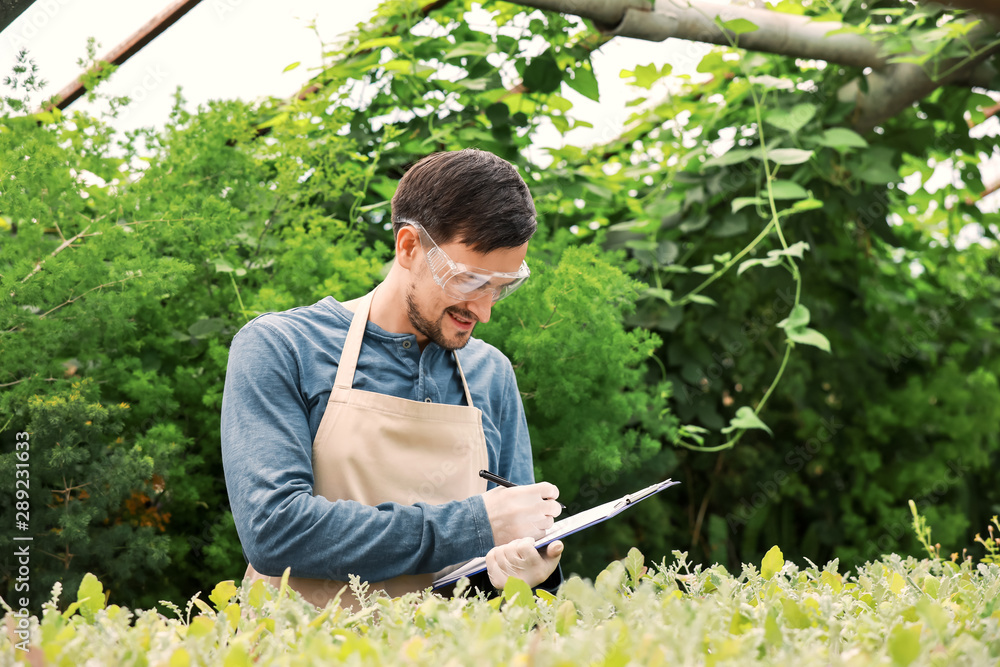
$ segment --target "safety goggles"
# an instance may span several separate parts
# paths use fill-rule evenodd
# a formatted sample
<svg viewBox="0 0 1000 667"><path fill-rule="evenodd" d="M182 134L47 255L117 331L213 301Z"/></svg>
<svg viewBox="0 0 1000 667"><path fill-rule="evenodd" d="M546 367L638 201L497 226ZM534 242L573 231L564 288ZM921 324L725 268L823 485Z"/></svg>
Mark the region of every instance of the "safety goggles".
<svg viewBox="0 0 1000 667"><path fill-rule="evenodd" d="M455 262L442 250L418 222L400 218L399 222L413 226L419 232L428 265L435 281L450 298L462 301L474 301L490 294L493 304L509 295L524 283L531 273L523 260L518 272L496 272L469 266Z"/></svg>

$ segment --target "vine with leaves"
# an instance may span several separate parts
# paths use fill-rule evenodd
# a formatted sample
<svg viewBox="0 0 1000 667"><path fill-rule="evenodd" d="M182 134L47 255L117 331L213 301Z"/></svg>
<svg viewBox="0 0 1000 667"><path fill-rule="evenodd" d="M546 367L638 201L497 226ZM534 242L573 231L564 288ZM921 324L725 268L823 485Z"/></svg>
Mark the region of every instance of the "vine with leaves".
<svg viewBox="0 0 1000 667"><path fill-rule="evenodd" d="M853 107L836 94L862 72L721 47L705 54L694 77L657 98L670 68L640 65L623 75L643 94L623 132L595 146L574 145L574 131L589 125L573 99L602 99L591 58L609 39L584 22L507 3L454 1L425 10L416 2L389 2L344 42L325 47L325 66L300 96L256 104L220 101L190 112L180 94L164 130L142 130L116 144L111 128L124 100L109 101L106 119L52 112L29 116L19 93L38 84L26 58L0 124L0 315L2 442L29 424L48 429L51 441L80 443L71 466L54 452L38 459L40 521L55 528L44 536L46 552L72 556L70 577L90 569L144 603L183 596L232 574L242 557L219 481L218 416L229 339L251 316L369 290L389 257L388 203L406 166L432 151L476 146L516 163L532 190L541 225L528 253L534 277L476 334L501 348L516 365L540 477L560 483L565 501L577 510L669 476L684 480L682 499L654 499L567 549L563 568L587 574L638 542L649 553L666 553L681 543L703 560L733 564L757 559L773 543L791 556L861 563L877 548L904 551L918 546L894 529L911 497L951 544L997 509L998 334L991 322L1000 285L997 214L975 206L985 185L975 166L997 139L972 139L966 120L981 122L994 99L970 90L941 89L863 137L846 127ZM870 4L846 0L833 5L781 2L774 9L825 17L919 46L967 14L887 0ZM931 161L952 163L957 178L933 193ZM537 139L543 126L554 128L567 142L538 156ZM983 242L957 247L973 225L980 225ZM45 490L70 490L60 505L46 506ZM107 470L105 451L121 452L122 465ZM940 57L972 56L951 41ZM68 572L41 568L51 580ZM71 489L88 482L89 498Z"/></svg>

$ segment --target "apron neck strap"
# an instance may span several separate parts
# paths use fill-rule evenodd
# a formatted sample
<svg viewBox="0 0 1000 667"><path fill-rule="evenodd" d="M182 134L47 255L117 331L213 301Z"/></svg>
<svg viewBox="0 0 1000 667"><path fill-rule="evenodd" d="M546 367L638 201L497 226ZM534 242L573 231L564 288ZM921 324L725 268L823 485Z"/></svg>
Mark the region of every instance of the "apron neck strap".
<svg viewBox="0 0 1000 667"><path fill-rule="evenodd" d="M360 353L365 328L369 318L370 310L374 295L377 287L360 299L353 317L339 362L334 384L336 388L351 389ZM474 407L471 395L463 369L459 360L457 350L452 353L455 360L467 402L469 407Z"/></svg>
<svg viewBox="0 0 1000 667"><path fill-rule="evenodd" d="M336 388L351 389L360 353L364 332L369 316L371 305L377 287L363 297L359 301L350 326L339 362L334 384Z"/></svg>
<svg viewBox="0 0 1000 667"><path fill-rule="evenodd" d="M452 353L456 363L462 383L466 398L469 407L474 407L471 395L463 369L459 360L458 351L454 350Z"/></svg>

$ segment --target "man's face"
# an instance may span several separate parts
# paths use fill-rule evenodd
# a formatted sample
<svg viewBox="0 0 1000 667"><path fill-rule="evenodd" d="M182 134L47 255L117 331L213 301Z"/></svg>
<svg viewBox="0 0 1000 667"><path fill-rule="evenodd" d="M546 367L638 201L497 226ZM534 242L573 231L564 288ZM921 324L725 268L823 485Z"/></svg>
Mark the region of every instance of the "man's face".
<svg viewBox="0 0 1000 667"><path fill-rule="evenodd" d="M406 292L407 312L409 320L415 331L447 350L462 349L468 342L476 323L489 321L493 304L491 296L487 295L475 300L457 300L447 295L435 281L421 247L410 270L411 279ZM526 255L528 244L513 248L503 248L485 254L473 251L469 247L457 242L450 242L439 246L453 261L491 271L512 273L518 271Z"/></svg>

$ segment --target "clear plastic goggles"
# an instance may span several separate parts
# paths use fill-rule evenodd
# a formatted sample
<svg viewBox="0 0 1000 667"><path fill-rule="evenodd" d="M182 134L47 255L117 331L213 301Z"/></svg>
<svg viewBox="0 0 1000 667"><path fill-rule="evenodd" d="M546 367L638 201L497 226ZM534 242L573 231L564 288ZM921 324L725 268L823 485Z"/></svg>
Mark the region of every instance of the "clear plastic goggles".
<svg viewBox="0 0 1000 667"><path fill-rule="evenodd" d="M493 304L509 295L524 283L531 274L527 265L524 261L517 272L496 272L469 266L455 262L442 250L418 222L400 218L399 222L413 226L419 233L429 268L435 281L450 298L462 301L474 301L490 294Z"/></svg>

